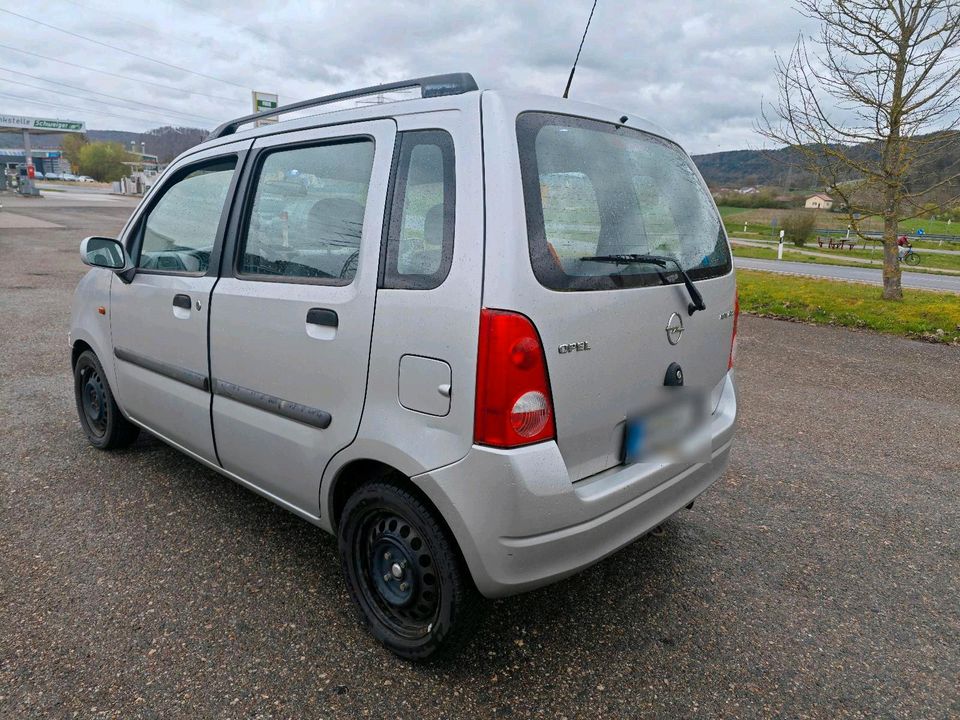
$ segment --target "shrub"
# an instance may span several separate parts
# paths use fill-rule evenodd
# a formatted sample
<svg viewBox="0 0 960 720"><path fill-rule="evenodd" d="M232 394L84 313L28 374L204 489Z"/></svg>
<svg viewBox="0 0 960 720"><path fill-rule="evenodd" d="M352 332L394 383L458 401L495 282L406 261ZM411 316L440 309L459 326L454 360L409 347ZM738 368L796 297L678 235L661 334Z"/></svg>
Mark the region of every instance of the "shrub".
<svg viewBox="0 0 960 720"><path fill-rule="evenodd" d="M797 211L787 214L782 221L782 228L784 231L786 240L792 242L797 246L802 247L812 237L815 227L815 223L816 217L814 213L805 211Z"/></svg>

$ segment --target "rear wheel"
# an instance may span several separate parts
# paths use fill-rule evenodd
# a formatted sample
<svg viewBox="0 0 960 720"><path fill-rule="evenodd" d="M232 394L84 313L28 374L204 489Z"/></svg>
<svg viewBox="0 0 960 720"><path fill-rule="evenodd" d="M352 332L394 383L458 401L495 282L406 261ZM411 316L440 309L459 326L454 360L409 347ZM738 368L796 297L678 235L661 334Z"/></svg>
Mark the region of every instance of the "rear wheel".
<svg viewBox="0 0 960 720"><path fill-rule="evenodd" d="M131 423L123 417L115 401L99 360L90 349L80 354L74 366L75 399L81 425L90 443L100 449L113 449L127 446L135 440L139 433L139 427Z"/></svg>
<svg viewBox="0 0 960 720"><path fill-rule="evenodd" d="M482 603L455 545L429 509L421 500L404 488L386 482L372 482L359 487L347 502L342 514L338 532L339 548L349 590L372 634L391 651L406 659L423 660L439 652L448 652L467 642L472 634Z"/></svg>

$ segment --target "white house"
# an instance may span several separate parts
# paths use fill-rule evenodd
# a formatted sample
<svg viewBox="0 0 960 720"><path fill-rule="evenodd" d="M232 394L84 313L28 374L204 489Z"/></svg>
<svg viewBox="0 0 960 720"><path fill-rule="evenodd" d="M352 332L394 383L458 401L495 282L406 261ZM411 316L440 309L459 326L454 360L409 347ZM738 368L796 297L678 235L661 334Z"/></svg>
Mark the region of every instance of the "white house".
<svg viewBox="0 0 960 720"><path fill-rule="evenodd" d="M828 210L832 208L833 204L833 199L827 195L822 193L818 193L807 198L805 202L805 208L810 209L819 209Z"/></svg>

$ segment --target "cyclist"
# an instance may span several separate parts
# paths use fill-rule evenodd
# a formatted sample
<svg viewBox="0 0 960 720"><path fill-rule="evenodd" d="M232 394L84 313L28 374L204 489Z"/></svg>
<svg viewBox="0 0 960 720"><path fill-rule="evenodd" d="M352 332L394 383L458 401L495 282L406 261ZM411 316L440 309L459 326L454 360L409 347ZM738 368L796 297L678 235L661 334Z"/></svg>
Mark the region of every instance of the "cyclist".
<svg viewBox="0 0 960 720"><path fill-rule="evenodd" d="M897 244L898 246L898 258L902 261L907 253L908 249L912 248L912 244L908 240L907 235L903 235L898 238Z"/></svg>

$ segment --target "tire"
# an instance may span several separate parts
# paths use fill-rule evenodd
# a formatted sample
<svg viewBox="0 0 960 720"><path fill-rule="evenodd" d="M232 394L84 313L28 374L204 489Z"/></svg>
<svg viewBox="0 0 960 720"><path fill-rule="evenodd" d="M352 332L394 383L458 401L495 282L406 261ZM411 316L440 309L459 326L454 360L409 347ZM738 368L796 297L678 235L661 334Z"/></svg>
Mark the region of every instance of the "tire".
<svg viewBox="0 0 960 720"><path fill-rule="evenodd" d="M126 447L136 440L140 428L123 417L115 401L102 367L94 352L87 350L80 354L74 366L74 378L75 398L81 426L91 444L98 449L106 450Z"/></svg>
<svg viewBox="0 0 960 720"><path fill-rule="evenodd" d="M339 550L349 593L360 611L362 619L375 638L395 654L407 660L424 660L453 652L470 641L482 609L482 598L476 590L455 544L429 508L408 490L388 482L377 481L362 485L349 498L342 513L338 531Z"/></svg>
<svg viewBox="0 0 960 720"><path fill-rule="evenodd" d="M911 266L916 266L920 264L920 256L915 253L910 253L906 255L905 260L906 263Z"/></svg>

